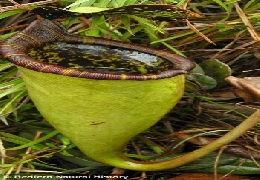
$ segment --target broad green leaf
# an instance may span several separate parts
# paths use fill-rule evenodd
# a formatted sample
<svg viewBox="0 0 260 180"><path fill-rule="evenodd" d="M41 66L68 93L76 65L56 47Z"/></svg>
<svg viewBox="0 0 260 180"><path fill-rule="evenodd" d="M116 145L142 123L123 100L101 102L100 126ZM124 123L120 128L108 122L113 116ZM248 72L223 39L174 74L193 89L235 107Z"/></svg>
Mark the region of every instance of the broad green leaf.
<svg viewBox="0 0 260 180"><path fill-rule="evenodd" d="M216 80L211 77L208 76L203 74L197 73L192 73L188 75L187 74L188 79L193 81L197 83L196 84L200 86L200 88L204 89L205 90L209 90L214 88L218 85L217 84Z"/></svg>
<svg viewBox="0 0 260 180"><path fill-rule="evenodd" d="M225 84L225 78L231 75L231 69L228 65L224 63L219 61L219 60L214 59L212 60L208 60L201 63L200 64L200 65L204 71L206 75L211 77L216 80L217 84L217 87L219 87Z"/></svg>
<svg viewBox="0 0 260 180"><path fill-rule="evenodd" d="M204 75L205 73L203 69L202 69L200 65L196 64L196 67L189 72L192 73L199 73Z"/></svg>

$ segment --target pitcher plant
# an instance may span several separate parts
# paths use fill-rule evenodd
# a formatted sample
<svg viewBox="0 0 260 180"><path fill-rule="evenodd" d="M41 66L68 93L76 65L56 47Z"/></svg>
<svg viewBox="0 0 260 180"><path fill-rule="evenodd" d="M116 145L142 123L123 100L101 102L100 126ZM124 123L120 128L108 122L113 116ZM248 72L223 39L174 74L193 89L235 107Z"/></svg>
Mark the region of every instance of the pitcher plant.
<svg viewBox="0 0 260 180"><path fill-rule="evenodd" d="M144 46L100 38L76 36L68 33L66 29L56 21L43 19L32 22L26 29L1 43L0 50L2 57L7 59L16 65L25 83L30 97L39 111L47 121L61 133L68 137L81 151L94 160L113 166L132 170L147 171L163 170L180 166L192 161L207 154L228 143L238 136L220 138L209 145L179 157L173 159L155 162L146 162L134 160L125 156L124 152L125 146L133 137L147 129L156 123L168 112L173 108L183 95L184 89L185 74L194 67L194 63L183 57L164 50L159 50ZM239 131L244 132L249 128L239 127Z"/></svg>

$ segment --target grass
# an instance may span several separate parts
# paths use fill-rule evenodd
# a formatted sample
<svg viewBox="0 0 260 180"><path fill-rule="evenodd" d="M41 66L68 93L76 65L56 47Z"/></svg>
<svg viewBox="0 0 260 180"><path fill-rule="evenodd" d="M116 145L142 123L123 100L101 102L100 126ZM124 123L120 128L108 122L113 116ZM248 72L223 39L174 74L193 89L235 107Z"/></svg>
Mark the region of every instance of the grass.
<svg viewBox="0 0 260 180"><path fill-rule="evenodd" d="M136 0L126 1L85 0L77 1L65 1L46 1L18 6L8 1L1 2L2 9L0 26L1 40L6 39L24 28L37 17L27 12L28 7L50 3L55 6L66 6L73 8L89 6L94 7L106 7L110 8L133 4L166 4L175 3L205 16L203 18L191 19L189 24L185 21L168 22L156 21L136 16L97 16L90 20L83 17L77 18L62 18L58 20L72 33L84 36L94 36L141 44L161 49L166 49L190 58L199 64L207 60L217 59L230 67L234 76L241 77L259 76L259 37L257 33L259 29L259 4L256 0L244 1L233 0L229 1L220 0L194 1L187 3L187 1L140 1ZM256 137L259 133L259 125L252 129L245 135L235 141L223 151L216 152L194 162L179 168L161 172L134 172L126 170L121 170L92 161L86 157L71 143L69 139L59 134L44 120L28 97L24 84L15 67L5 60L0 59L0 118L2 122L0 126L0 152L1 156L0 175L17 174L23 175L32 174L54 175L59 172L73 174L101 174L108 175L114 172L134 178L161 179L166 179L185 172L216 172L224 174L230 173L242 175L259 174L259 156L257 152L260 147ZM259 108L259 102L245 102L242 98L232 95L232 88L226 84L213 88L205 89L204 83L210 83L206 81L200 81L195 78L187 85L186 94L175 108L164 118L153 127L139 135L128 144L128 156L148 160L152 157L163 156L157 159L167 159L180 154L186 153L205 145L201 141L211 142L241 122ZM54 176L52 179L59 179ZM238 155L235 150L240 152Z"/></svg>

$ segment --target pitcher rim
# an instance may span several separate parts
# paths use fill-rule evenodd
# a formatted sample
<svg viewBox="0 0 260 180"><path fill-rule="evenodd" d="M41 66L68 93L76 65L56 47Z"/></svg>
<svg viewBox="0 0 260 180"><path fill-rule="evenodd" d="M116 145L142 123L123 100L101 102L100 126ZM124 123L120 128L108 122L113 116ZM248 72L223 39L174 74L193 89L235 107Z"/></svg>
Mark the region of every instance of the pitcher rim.
<svg viewBox="0 0 260 180"><path fill-rule="evenodd" d="M48 20L44 19L45 20L37 20L33 22L24 30L18 33L9 39L0 44L0 52L4 58L8 59L8 60L16 65L32 70L45 73L49 73L68 76L74 77L94 79L105 80L153 80L173 77L177 75L183 74L187 74L189 70L193 69L195 65L192 61L181 56L165 50L160 50L153 48L137 44L124 42L102 38L95 37L81 36L74 35L64 32L64 27L63 27L55 21ZM33 46L37 46L54 42L77 43L95 45L100 45L120 48L142 52L162 58L174 64L174 68L159 72L160 73L142 74L134 74L116 73L97 72L88 70L71 68L40 61L29 56L26 51ZM58 40L57 39L50 41L42 42L38 40L34 37L29 34L33 31L34 26L37 26L38 30L40 25L40 30L51 31L44 25L49 23L54 26L57 30L56 34L60 36ZM25 42L20 42L21 37Z"/></svg>

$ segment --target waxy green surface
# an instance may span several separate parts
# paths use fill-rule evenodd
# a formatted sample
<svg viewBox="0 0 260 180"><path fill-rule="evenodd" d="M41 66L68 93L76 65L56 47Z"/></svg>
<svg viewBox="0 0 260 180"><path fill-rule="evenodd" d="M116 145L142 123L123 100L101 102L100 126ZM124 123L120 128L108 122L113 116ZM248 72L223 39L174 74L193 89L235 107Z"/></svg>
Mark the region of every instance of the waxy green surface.
<svg viewBox="0 0 260 180"><path fill-rule="evenodd" d="M35 105L40 112L48 121L53 126L63 134L72 140L73 143L84 153L89 157L95 160L109 165L127 169L150 171L168 168L161 164L155 165L144 162L135 163L135 161L128 159L123 155L125 146L134 136L142 132L153 125L172 109L182 96L184 89L184 75L164 79L143 81L127 80L99 80L79 78L47 73L38 72L20 67L19 68L23 79L27 87L29 94Z"/></svg>

